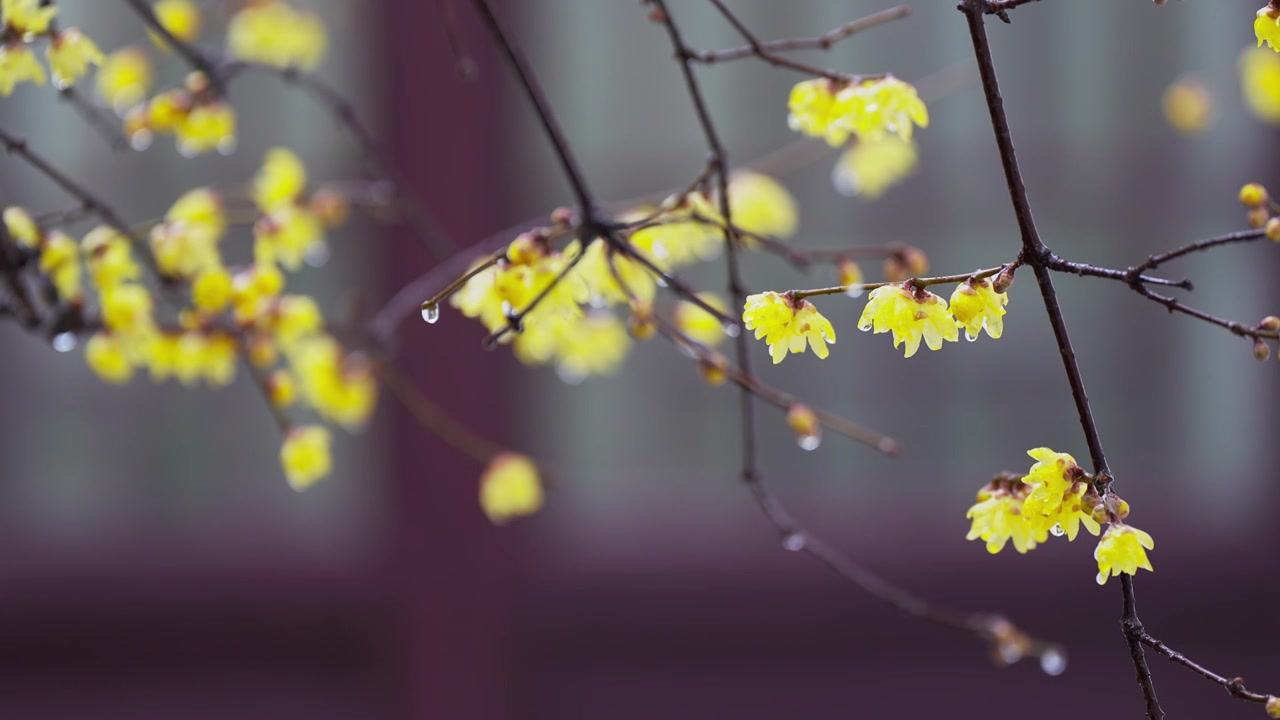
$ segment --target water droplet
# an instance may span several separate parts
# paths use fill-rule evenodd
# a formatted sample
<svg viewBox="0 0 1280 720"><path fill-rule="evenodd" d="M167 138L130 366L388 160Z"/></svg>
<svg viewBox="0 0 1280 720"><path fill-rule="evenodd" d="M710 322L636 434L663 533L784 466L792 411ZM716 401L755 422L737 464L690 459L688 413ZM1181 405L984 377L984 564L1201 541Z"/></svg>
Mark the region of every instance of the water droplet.
<svg viewBox="0 0 1280 720"><path fill-rule="evenodd" d="M304 260L308 266L319 268L327 264L331 256L330 246L321 240L320 242L314 242L308 246L304 253Z"/></svg>
<svg viewBox="0 0 1280 720"><path fill-rule="evenodd" d="M590 297L588 303L589 307L595 310L599 310L608 306L608 302L604 297L597 295Z"/></svg>
<svg viewBox="0 0 1280 720"><path fill-rule="evenodd" d="M512 305L508 301L504 301L501 306L501 310L504 317L510 318L513 313L513 309Z"/></svg>
<svg viewBox="0 0 1280 720"><path fill-rule="evenodd" d="M860 284L855 284L847 287L845 291L846 296L852 299L856 299L863 295L865 291L864 285Z"/></svg>
<svg viewBox="0 0 1280 720"><path fill-rule="evenodd" d="M803 550L806 545L806 540L803 534L796 532L789 532L783 536L782 541L783 548L788 551L795 552Z"/></svg>
<svg viewBox="0 0 1280 720"><path fill-rule="evenodd" d="M898 445L892 438L882 438L878 444L878 448L882 453L891 454L898 452Z"/></svg>
<svg viewBox="0 0 1280 720"><path fill-rule="evenodd" d="M970 334L966 329L965 336L966 340L970 342L975 342L978 338L980 334L974 333L976 334Z"/></svg>
<svg viewBox="0 0 1280 720"><path fill-rule="evenodd" d="M857 173L843 166L843 163L838 163L833 170L832 175L832 179L833 185L840 194L846 197L855 197L860 194L860 188Z"/></svg>
<svg viewBox="0 0 1280 720"><path fill-rule="evenodd" d="M221 155L226 156L233 154L237 147L236 139L232 136L228 136L219 140L217 146L217 150Z"/></svg>
<svg viewBox="0 0 1280 720"><path fill-rule="evenodd" d="M738 324L729 322L723 324L723 331L725 335L731 338L735 338L739 336L741 330Z"/></svg>
<svg viewBox="0 0 1280 720"><path fill-rule="evenodd" d="M76 348L78 342L76 335L70 332L63 332L53 337L51 343L52 347L56 352L63 353L70 352Z"/></svg>
<svg viewBox="0 0 1280 720"><path fill-rule="evenodd" d="M1040 663L1042 671L1051 676L1056 676L1060 675L1065 671L1067 664L1067 660L1065 654L1056 648L1050 648L1042 653L1040 657Z"/></svg>
<svg viewBox="0 0 1280 720"><path fill-rule="evenodd" d="M660 260L668 258L668 253L665 247L662 243L656 242L651 246L653 255Z"/></svg>
<svg viewBox="0 0 1280 720"><path fill-rule="evenodd" d="M797 443L801 449L808 451L816 450L821 445L821 439L819 435L804 435L797 438Z"/></svg>
<svg viewBox="0 0 1280 720"><path fill-rule="evenodd" d="M434 304L424 303L422 307L422 317L424 321L430 324L434 324L439 320L440 314L440 309L438 304Z"/></svg>
<svg viewBox="0 0 1280 720"><path fill-rule="evenodd" d="M668 287L668 283L664 278L660 277L655 277L655 281L658 287L664 288Z"/></svg>
<svg viewBox="0 0 1280 720"><path fill-rule="evenodd" d="M1001 642L998 646L997 651L1000 658L1005 664L1012 664L1018 662L1023 656L1023 651L1017 644L1010 642Z"/></svg>
<svg viewBox="0 0 1280 720"><path fill-rule="evenodd" d="M556 370L558 377L566 384L573 386L580 385L586 380L587 376L579 372L569 369L562 365L557 365Z"/></svg>
<svg viewBox="0 0 1280 720"><path fill-rule="evenodd" d="M1060 524L1056 524L1050 528L1050 532L1053 536L1057 537L1061 537L1065 535L1065 531Z"/></svg>
<svg viewBox="0 0 1280 720"><path fill-rule="evenodd" d="M129 141L132 148L136 151L143 151L150 147L154 139L154 135L152 131L144 128L135 132L130 136Z"/></svg>

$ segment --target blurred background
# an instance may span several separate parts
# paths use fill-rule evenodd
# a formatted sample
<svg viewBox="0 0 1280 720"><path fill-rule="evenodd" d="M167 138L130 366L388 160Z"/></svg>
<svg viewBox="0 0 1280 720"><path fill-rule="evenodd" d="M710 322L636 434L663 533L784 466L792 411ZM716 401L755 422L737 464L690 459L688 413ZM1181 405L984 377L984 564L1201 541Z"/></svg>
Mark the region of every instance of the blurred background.
<svg viewBox="0 0 1280 720"><path fill-rule="evenodd" d="M993 556L964 539L974 492L999 470L1025 471L1032 446L1088 456L1042 305L1029 272L1012 288L1005 335L902 359L889 340L856 332L862 301L818 299L841 339L825 363L804 354L774 368L763 343L751 344L761 378L901 440L907 450L894 460L830 435L816 453L799 450L782 414L761 408L764 477L801 521L868 568L931 598L972 610L1004 611L1025 630L1066 645L1067 672L1050 678L1033 661L998 669L975 638L901 617L801 554L787 553L738 480L737 392L705 386L692 363L660 340L637 345L619 375L568 387L555 374L479 348L484 329L447 309L438 325L404 324L398 358L431 396L464 422L541 459L555 483L543 513L501 528L489 524L475 503L479 467L426 433L388 396L367 432L338 440L334 475L303 495L281 478L277 428L246 377L219 393L137 380L123 389L98 382L78 351L61 354L9 324L0 329L0 717L197 718L907 717L926 716L1141 717L1142 703L1121 632L1119 583L1097 587L1090 539ZM1258 1L1153 4L1139 0L1051 0L1014 11L1014 25L987 22L1020 157L1045 242L1067 258L1121 268L1156 252L1245 226L1236 191L1249 180L1280 188L1280 134L1244 111L1237 68ZM1061 276L1059 290L1120 493L1158 545L1137 584L1140 614L1150 632L1204 664L1261 692L1280 692L1276 505L1280 366L1253 361L1249 345L1220 329L1169 315L1116 283ZM460 77L436 2L296 2L326 18L332 47L321 71L385 137L412 184L462 247L572 199L532 115L468 3L452 2L462 46L479 67L475 80ZM933 102L916 175L876 201L840 196L830 182L835 150L780 177L799 200L803 248L906 242L926 250L936 273L963 272L1012 259L1019 242L962 18L949 3L919 2L913 15L806 58L820 65L918 80L945 70L949 93ZM638 2L497 2L528 54L599 197L624 198L683 185L699 171L706 151L665 36ZM188 187L244 182L276 144L297 150L316 180L356 176L362 157L326 113L266 75L238 81L231 96L241 115L237 152L187 161L163 141L144 153L113 154L53 92L24 87L0 105L0 121L137 220L158 216ZM358 219L333 238L331 262L290 284L318 295L331 315L382 300L435 262L406 232ZM785 125L787 92L800 76L747 60L699 70L733 164L746 163L796 139ZM1280 311L1276 249L1265 242L1190 257L1167 272L1196 279L1196 306L1247 323ZM764 38L812 36L892 3L734 0L729 4ZM1174 717L1260 718L1262 711L1154 655L1150 660L1161 702ZM61 15L108 49L147 41L123 3L63 0ZM1194 136L1172 130L1160 109L1164 89L1190 73L1213 95L1214 122ZM46 212L72 204L14 158L1 158L3 202ZM736 34L702 0L673 0L670 8L698 48L738 46ZM746 269L753 290L829 285L822 269L804 278L769 256L751 256ZM207 2L206 45L216 45L229 3ZM724 270L714 262L687 274L698 286L720 290ZM173 58L160 64L162 83L186 72Z"/></svg>

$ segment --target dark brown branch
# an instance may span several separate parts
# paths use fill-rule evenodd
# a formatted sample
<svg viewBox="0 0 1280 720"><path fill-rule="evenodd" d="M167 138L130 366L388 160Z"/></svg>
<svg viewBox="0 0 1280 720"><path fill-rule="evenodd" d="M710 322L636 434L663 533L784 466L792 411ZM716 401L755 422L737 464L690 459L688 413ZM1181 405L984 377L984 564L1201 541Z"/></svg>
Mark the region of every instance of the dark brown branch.
<svg viewBox="0 0 1280 720"><path fill-rule="evenodd" d="M692 59L704 63L712 63L736 60L756 56L761 50L770 55L783 52L806 50L826 50L843 40L859 32L888 22L907 17L911 14L911 8L904 5L887 9L844 24L828 32L813 38L802 38L764 42L760 42L755 46L748 46L712 51L692 51Z"/></svg>
<svg viewBox="0 0 1280 720"><path fill-rule="evenodd" d="M720 0L709 0L712 4L747 42L749 53L774 66L793 70L814 77L824 77L836 83L843 83L880 76L852 76L832 70L819 68L815 66L793 60L774 53ZM688 46L683 44L677 50L683 63L687 65L690 60L700 60L697 53Z"/></svg>
<svg viewBox="0 0 1280 720"><path fill-rule="evenodd" d="M1151 635L1143 629L1139 628L1136 633L1140 641L1174 663L1181 665L1201 676L1221 686L1234 698L1245 701L1259 703L1266 703L1271 696L1250 691L1245 687L1241 678L1227 678L1212 671L1191 660L1181 653L1175 651L1164 643Z"/></svg>
<svg viewBox="0 0 1280 720"><path fill-rule="evenodd" d="M59 97L70 105L103 139L113 151L120 152L127 151L130 147L129 142L120 129L113 117L104 116L99 110L80 95L74 86L59 90Z"/></svg>
<svg viewBox="0 0 1280 720"><path fill-rule="evenodd" d="M1145 262L1130 268L1127 272L1128 278L1134 278L1144 272L1155 269L1165 263L1189 254L1202 251L1229 244L1251 242L1263 239L1267 236L1263 229L1238 232L1195 242L1165 253L1150 256Z"/></svg>

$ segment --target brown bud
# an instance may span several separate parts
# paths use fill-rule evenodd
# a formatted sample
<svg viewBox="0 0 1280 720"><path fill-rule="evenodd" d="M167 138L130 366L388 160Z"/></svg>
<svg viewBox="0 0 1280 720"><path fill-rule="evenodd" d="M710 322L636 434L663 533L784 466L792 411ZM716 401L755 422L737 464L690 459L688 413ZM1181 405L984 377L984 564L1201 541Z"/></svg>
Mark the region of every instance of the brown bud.
<svg viewBox="0 0 1280 720"><path fill-rule="evenodd" d="M1259 323L1258 328L1259 330L1270 331L1280 331L1280 317L1272 316L1267 316Z"/></svg>
<svg viewBox="0 0 1280 720"><path fill-rule="evenodd" d="M1270 217L1270 213L1266 207L1257 207L1250 210L1247 214L1247 221L1250 228L1257 229L1261 229L1267 224Z"/></svg>
<svg viewBox="0 0 1280 720"><path fill-rule="evenodd" d="M889 256L884 262L883 271L883 276L886 281L893 282L900 282L907 279L910 275L907 268L902 259L898 254Z"/></svg>
<svg viewBox="0 0 1280 720"><path fill-rule="evenodd" d="M628 324L628 329L631 335L638 340L645 340L653 337L657 330L657 325L650 306L637 304L632 309Z"/></svg>
<svg viewBox="0 0 1280 720"><path fill-rule="evenodd" d="M908 272L911 276L918 277L926 275L929 270L929 263L927 255L919 249L914 247L909 247L903 253L903 261L907 268Z"/></svg>
<svg viewBox="0 0 1280 720"><path fill-rule="evenodd" d="M998 273L993 282L993 288L998 293L1005 293L1013 285L1015 278L1015 270L1012 266L1007 268Z"/></svg>
<svg viewBox="0 0 1280 720"><path fill-rule="evenodd" d="M573 210L567 207L560 206L554 209L549 217L552 224L561 227L567 227L573 222L574 216Z"/></svg>
<svg viewBox="0 0 1280 720"><path fill-rule="evenodd" d="M1271 351L1269 346L1260 338L1256 338L1254 342L1253 352L1256 359L1260 361L1265 361L1269 359Z"/></svg>
<svg viewBox="0 0 1280 720"><path fill-rule="evenodd" d="M349 216L350 205L348 199L337 190L330 188L321 188L314 193L310 199L309 204L310 209L321 221L327 227L332 228L344 224Z"/></svg>
<svg viewBox="0 0 1280 720"><path fill-rule="evenodd" d="M1273 217L1268 220L1264 226L1264 231L1268 239L1272 240L1274 242L1280 242L1280 218Z"/></svg>

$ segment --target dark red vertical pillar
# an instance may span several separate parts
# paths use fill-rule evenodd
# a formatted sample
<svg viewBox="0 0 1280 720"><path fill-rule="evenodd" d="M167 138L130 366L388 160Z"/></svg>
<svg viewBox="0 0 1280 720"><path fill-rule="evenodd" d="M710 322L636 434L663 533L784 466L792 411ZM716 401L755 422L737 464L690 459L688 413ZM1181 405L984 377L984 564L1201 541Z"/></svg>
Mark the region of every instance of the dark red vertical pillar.
<svg viewBox="0 0 1280 720"><path fill-rule="evenodd" d="M504 643L510 563L503 546L505 535L488 523L477 507L477 483L482 467L424 431L399 406L395 410L390 513L392 526L386 577L397 616L390 619L393 666L392 717L451 720L504 717ZM444 29L443 4L452 2L461 27L463 46L475 57L486 76L500 71L468 4L461 0L385 0L386 15L382 41L388 75L385 111L394 159L424 203L462 247L496 230L495 165L499 125L497 100L487 77L469 81L461 78ZM482 351L480 326L446 310L438 323L431 325L415 320L400 328L399 363L426 392L458 419L493 438L505 436L508 396L501 352ZM438 262L405 231L395 234L388 276L398 287Z"/></svg>

